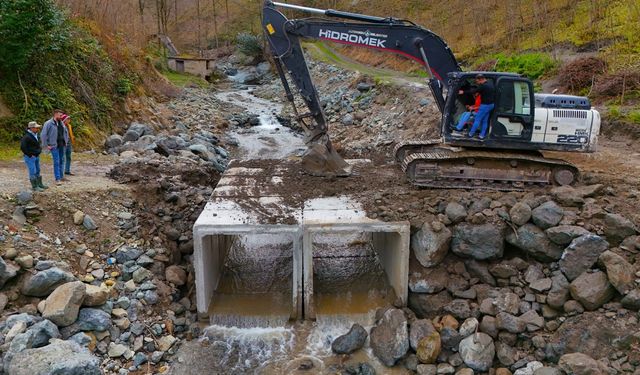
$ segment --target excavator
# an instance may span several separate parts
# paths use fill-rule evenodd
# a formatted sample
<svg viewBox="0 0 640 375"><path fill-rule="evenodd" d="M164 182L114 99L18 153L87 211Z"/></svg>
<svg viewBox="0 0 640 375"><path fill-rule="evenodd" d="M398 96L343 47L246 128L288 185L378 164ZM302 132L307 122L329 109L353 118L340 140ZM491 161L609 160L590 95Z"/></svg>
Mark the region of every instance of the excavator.
<svg viewBox="0 0 640 375"><path fill-rule="evenodd" d="M337 153L330 140L327 120L307 65L300 41L308 39L324 41L394 53L408 58L423 66L428 75L428 85L441 114L439 139L398 142L394 156L412 184L418 187L516 191L528 186L571 185L579 179L579 168L566 161L544 157L540 151L595 152L600 128L600 116L586 97L550 94L534 94L533 81L516 73L463 71L450 48L443 39L431 31L406 20L373 16L330 9L326 10L266 0L263 7L262 25L274 63L288 99L293 105L297 121L305 131L307 149L302 159L303 168L307 173L317 176L348 176L352 174L351 166ZM478 74L483 76L495 86L494 109L489 116L489 129L486 137L478 139L456 131L455 127L465 110L465 96ZM293 82L308 110L301 114L295 106L295 97L285 71ZM288 19L278 8L309 13L310 18Z"/></svg>

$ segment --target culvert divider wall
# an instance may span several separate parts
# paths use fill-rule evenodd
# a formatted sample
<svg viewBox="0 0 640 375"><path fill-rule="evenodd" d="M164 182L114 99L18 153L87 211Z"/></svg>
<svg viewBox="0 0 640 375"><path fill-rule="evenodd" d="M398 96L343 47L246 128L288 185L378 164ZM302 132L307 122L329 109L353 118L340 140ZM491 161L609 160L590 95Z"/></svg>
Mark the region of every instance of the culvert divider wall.
<svg viewBox="0 0 640 375"><path fill-rule="evenodd" d="M234 167L232 162L193 227L194 243L194 263L198 314L203 318L210 318L215 291L220 287L225 265L235 242L244 237L267 235L281 236L288 238L286 253L291 252L292 266L290 280L285 284L290 287L290 305L287 309L290 319L315 319L317 311L317 295L314 289L314 252L318 251L317 238L324 236L357 236L364 239L364 247L372 249L395 296L405 306L407 301L410 227L408 222L384 222L367 218L360 204L352 198L346 196L306 199L301 201L277 195L287 169L281 167L267 171L259 167ZM345 254L344 245L340 257L336 261L339 268L342 261L350 262L349 254Z"/></svg>

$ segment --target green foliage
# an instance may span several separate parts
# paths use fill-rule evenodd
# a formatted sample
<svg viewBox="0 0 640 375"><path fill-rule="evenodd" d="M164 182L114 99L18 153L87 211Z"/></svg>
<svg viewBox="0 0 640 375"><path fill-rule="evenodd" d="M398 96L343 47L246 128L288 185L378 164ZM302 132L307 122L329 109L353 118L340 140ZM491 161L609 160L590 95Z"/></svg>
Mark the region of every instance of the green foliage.
<svg viewBox="0 0 640 375"><path fill-rule="evenodd" d="M515 54L511 55L499 54L492 56L492 60L497 60L495 71L519 73L531 79L537 79L550 72L556 67L556 63L546 54L542 53L527 53L523 54Z"/></svg>
<svg viewBox="0 0 640 375"><path fill-rule="evenodd" d="M640 110L635 110L637 111L631 111L627 116L627 117L629 120L631 122L635 124L640 125Z"/></svg>
<svg viewBox="0 0 640 375"><path fill-rule="evenodd" d="M116 82L116 92L122 96L125 97L132 91L135 86L131 80L129 78L125 77L120 77Z"/></svg>
<svg viewBox="0 0 640 375"><path fill-rule="evenodd" d="M182 73L166 70L161 72L170 82L176 86L183 87L194 85L201 87L207 87L209 83L198 76L187 73Z"/></svg>
<svg viewBox="0 0 640 375"><path fill-rule="evenodd" d="M263 58L263 52L262 39L258 36L248 33L244 32L238 34L236 40L236 44L239 51L245 55L253 58L257 60Z"/></svg>

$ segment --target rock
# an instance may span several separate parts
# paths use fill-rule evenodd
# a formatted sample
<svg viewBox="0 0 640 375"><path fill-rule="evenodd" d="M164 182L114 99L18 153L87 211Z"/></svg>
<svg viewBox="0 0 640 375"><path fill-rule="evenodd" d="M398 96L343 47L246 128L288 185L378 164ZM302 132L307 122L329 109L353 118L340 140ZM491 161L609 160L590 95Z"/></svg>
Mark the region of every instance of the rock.
<svg viewBox="0 0 640 375"><path fill-rule="evenodd" d="M468 300L462 299L454 299L453 301L444 307L444 311L450 314L458 319L466 319L470 317L472 313L470 305Z"/></svg>
<svg viewBox="0 0 640 375"><path fill-rule="evenodd" d="M495 374L496 375L512 375L511 371L509 369L505 368L497 368Z"/></svg>
<svg viewBox="0 0 640 375"><path fill-rule="evenodd" d="M167 282L172 283L177 286L181 286L185 284L187 280L187 275L183 268L175 265L167 267L165 271L165 275Z"/></svg>
<svg viewBox="0 0 640 375"><path fill-rule="evenodd" d="M32 255L24 255L26 256L17 257L15 258L15 262L20 266L25 269L29 269L33 268L34 263L34 259Z"/></svg>
<svg viewBox="0 0 640 375"><path fill-rule="evenodd" d="M615 295L615 290L609 282L606 274L600 271L596 271L591 273L587 272L584 273L575 279L570 285L570 292L573 298L579 302L588 310L595 310L611 299Z"/></svg>
<svg viewBox="0 0 640 375"><path fill-rule="evenodd" d="M441 363L437 365L437 374L440 375L447 375L451 374L452 375L456 372L454 367L447 363Z"/></svg>
<svg viewBox="0 0 640 375"><path fill-rule="evenodd" d="M414 311L419 317L432 317L444 313L444 307L452 301L452 299L448 292L445 290L437 294L433 295L410 292L408 304L410 309Z"/></svg>
<svg viewBox="0 0 640 375"><path fill-rule="evenodd" d="M513 375L533 375L535 371L545 366L540 362L536 361L534 361L526 364L526 366L519 369L515 371Z"/></svg>
<svg viewBox="0 0 640 375"><path fill-rule="evenodd" d="M635 289L631 291L621 300L621 302L622 306L627 309L635 311L639 311L640 309L640 289Z"/></svg>
<svg viewBox="0 0 640 375"><path fill-rule="evenodd" d="M497 314L496 319L496 324L499 330L505 330L511 333L521 333L527 330L527 326L526 322L519 318L513 315L503 312Z"/></svg>
<svg viewBox="0 0 640 375"><path fill-rule="evenodd" d="M514 234L512 230L507 234L506 239L508 243L524 251L539 260L544 262L557 260L561 258L562 253L562 249L550 241L546 235L541 229L534 225L529 223L522 226Z"/></svg>
<svg viewBox="0 0 640 375"><path fill-rule="evenodd" d="M586 235L590 234L590 232L582 227L578 226L568 225L560 225L545 230L545 233L551 241L561 246L565 246L569 244L576 238Z"/></svg>
<svg viewBox="0 0 640 375"><path fill-rule="evenodd" d="M84 219L85 215L83 211L77 210L73 215L73 221L75 225L79 225L83 224Z"/></svg>
<svg viewBox="0 0 640 375"><path fill-rule="evenodd" d="M546 366L538 369L534 371L533 375L563 375L563 372L559 369L551 367L546 367Z"/></svg>
<svg viewBox="0 0 640 375"><path fill-rule="evenodd" d="M569 287L569 282L563 274L559 274L552 277L552 285L550 290L547 295L547 299L546 301L552 308L557 309L561 309L570 296Z"/></svg>
<svg viewBox="0 0 640 375"><path fill-rule="evenodd" d="M436 365L426 364L421 364L417 366L417 374L420 375L436 375L437 373L437 367Z"/></svg>
<svg viewBox="0 0 640 375"><path fill-rule="evenodd" d="M537 331L543 327L545 322L543 317L539 316L535 310L530 310L522 314L519 318L520 320L526 323L527 331L532 332Z"/></svg>
<svg viewBox="0 0 640 375"><path fill-rule="evenodd" d="M29 296L42 297L49 295L50 293L60 285L77 280L72 274L56 267L54 267L38 272L34 275L30 275L24 282L21 289L22 293Z"/></svg>
<svg viewBox="0 0 640 375"><path fill-rule="evenodd" d="M16 199L19 205L25 205L33 200L33 194L31 191L27 190L22 190L24 191L21 191L16 194Z"/></svg>
<svg viewBox="0 0 640 375"><path fill-rule="evenodd" d="M502 257L504 246L504 226L490 223L480 225L476 225L465 223L461 223L454 227L451 245L451 250L457 255L464 257L470 257L479 260L495 259Z"/></svg>
<svg viewBox="0 0 640 375"><path fill-rule="evenodd" d="M123 143L132 142L134 142L138 140L141 136L142 135L134 130L130 129L125 133L125 134L123 138L122 139Z"/></svg>
<svg viewBox="0 0 640 375"><path fill-rule="evenodd" d="M361 82L357 84L356 89L361 92L364 92L369 91L372 89L372 85L368 83L364 82Z"/></svg>
<svg viewBox="0 0 640 375"><path fill-rule="evenodd" d="M353 115L350 112L343 117L341 121L343 125L347 125L348 126L353 125L354 121L355 120Z"/></svg>
<svg viewBox="0 0 640 375"><path fill-rule="evenodd" d="M598 362L592 358L582 353L572 353L570 354L566 354L561 357L558 363L558 367L567 374L576 375L603 375L599 368Z"/></svg>
<svg viewBox="0 0 640 375"><path fill-rule="evenodd" d="M0 293L0 314L3 312L8 302L8 298L6 294L2 293Z"/></svg>
<svg viewBox="0 0 640 375"><path fill-rule="evenodd" d="M464 262L465 267L470 274L474 277L478 278L482 282L489 285L494 286L496 285L496 281L489 271L486 263L477 261L474 259L469 259Z"/></svg>
<svg viewBox="0 0 640 375"><path fill-rule="evenodd" d="M532 210L532 221L539 227L543 229L547 229L556 226L562 219L564 215L564 210L553 201L549 201L544 203Z"/></svg>
<svg viewBox="0 0 640 375"><path fill-rule="evenodd" d="M148 270L144 268L141 267L139 268L133 272L132 277L133 281L136 283L140 283L149 278L152 277L152 273Z"/></svg>
<svg viewBox="0 0 640 375"><path fill-rule="evenodd" d="M80 306L85 296L86 285L79 281L62 284L58 287L47 297L44 311L43 312L43 318L48 319L59 326L64 327L72 324L77 318Z"/></svg>
<svg viewBox="0 0 640 375"><path fill-rule="evenodd" d="M593 266L596 262L601 253L609 248L609 243L599 236L591 234L587 234L573 240L569 246L565 250L559 263L561 270L568 280L573 280Z"/></svg>
<svg viewBox="0 0 640 375"><path fill-rule="evenodd" d="M552 279L548 278L544 278L535 281L530 284L529 287L533 290L537 292L543 292L548 290L551 289L553 283Z"/></svg>
<svg viewBox="0 0 640 375"><path fill-rule="evenodd" d="M60 338L60 333L57 326L49 320L43 320L43 321L36 323L27 330L27 332L31 337L30 339L32 348L36 348L44 346L49 344L50 339L55 338Z"/></svg>
<svg viewBox="0 0 640 375"><path fill-rule="evenodd" d="M86 229L90 231L95 230L99 227L97 225L95 222L92 218L92 217L86 214L85 213L82 224L85 228Z"/></svg>
<svg viewBox="0 0 640 375"><path fill-rule="evenodd" d="M407 352L409 348L409 339L407 329L407 321L402 310L396 309L389 309L384 314L379 323L371 329L370 338L370 345L375 356L380 359L382 363L389 367L395 365L396 361L404 356Z"/></svg>
<svg viewBox="0 0 640 375"><path fill-rule="evenodd" d="M495 343L496 355L500 363L505 366L510 366L514 364L516 360L516 350L508 345L499 341Z"/></svg>
<svg viewBox="0 0 640 375"><path fill-rule="evenodd" d="M117 344L113 342L111 342L110 344L109 342L108 352L108 356L111 358L117 358L122 356L129 350L127 346L121 344Z"/></svg>
<svg viewBox="0 0 640 375"><path fill-rule="evenodd" d="M525 203L518 202L510 209L509 214L512 222L516 225L521 226L527 223L531 219L532 211L530 206Z"/></svg>
<svg viewBox="0 0 640 375"><path fill-rule="evenodd" d="M334 353L339 354L350 354L362 348L364 345L368 336L367 332L361 325L357 324L353 324L349 332L344 335L337 337L332 343L331 348Z"/></svg>
<svg viewBox="0 0 640 375"><path fill-rule="evenodd" d="M115 134L110 136L105 140L105 149L109 150L120 146L123 144L123 138L119 135Z"/></svg>
<svg viewBox="0 0 640 375"><path fill-rule="evenodd" d="M465 320L460 327L459 330L460 335L464 338L476 332L479 327L479 321L474 317Z"/></svg>
<svg viewBox="0 0 640 375"><path fill-rule="evenodd" d="M580 314L584 312L584 309L580 303L574 300L569 300L564 304L563 308L565 312L566 313L570 315L575 313L576 314Z"/></svg>
<svg viewBox="0 0 640 375"><path fill-rule="evenodd" d="M510 292L501 292L493 299L489 299L494 309L495 313L489 315L494 315L501 312L506 312L513 315L517 314L519 310L520 302L521 301L517 294Z"/></svg>
<svg viewBox="0 0 640 375"><path fill-rule="evenodd" d="M438 332L433 332L419 340L418 345L416 352L417 358L421 363L430 364L435 364L441 350L441 343L440 336Z"/></svg>
<svg viewBox="0 0 640 375"><path fill-rule="evenodd" d="M435 267L437 268L426 269L419 273L415 272L409 275L409 287L412 292L417 293L427 293L431 294L440 292L446 288L450 277L449 273L443 267Z"/></svg>
<svg viewBox="0 0 640 375"><path fill-rule="evenodd" d="M170 335L166 335L168 336L164 336L158 340L158 349L161 351L165 352L169 350L177 340L174 336Z"/></svg>
<svg viewBox="0 0 640 375"><path fill-rule="evenodd" d="M445 214L452 223L456 224L462 221L466 218L467 214L466 209L460 204L456 202L449 202L445 209Z"/></svg>
<svg viewBox="0 0 640 375"><path fill-rule="evenodd" d="M437 331L436 330L431 321L427 319L420 319L412 322L410 328L409 333L410 345L413 350L417 350L418 344L420 340L424 337L428 336L432 333Z"/></svg>
<svg viewBox="0 0 640 375"><path fill-rule="evenodd" d="M418 262L424 267L433 267L439 264L448 253L452 235L450 230L438 222L431 224L425 222L420 230L413 235L411 239L411 248Z"/></svg>
<svg viewBox="0 0 640 375"><path fill-rule="evenodd" d="M501 262L490 267L489 271L493 276L504 279L508 279L513 276L517 276L519 273L518 269L513 265L509 263L505 262Z"/></svg>
<svg viewBox="0 0 640 375"><path fill-rule="evenodd" d="M116 252L114 257L115 257L118 263L123 264L128 261L135 260L142 255L142 251L136 248L124 246L119 248Z"/></svg>
<svg viewBox="0 0 640 375"><path fill-rule="evenodd" d="M80 331L96 331L100 332L108 330L112 325L110 314L102 310L94 308L81 308L78 315L78 320L70 326L64 328L62 333L66 336L70 336Z"/></svg>
<svg viewBox="0 0 640 375"><path fill-rule="evenodd" d="M27 323L23 321L20 321L13 325L7 332L4 338L5 342L11 342L16 336L25 332L27 328Z"/></svg>
<svg viewBox="0 0 640 375"><path fill-rule="evenodd" d="M633 289L635 277L634 272L634 267L621 256L611 251L604 251L599 258L599 262L604 265L609 281L620 294L625 295Z"/></svg>
<svg viewBox="0 0 640 375"><path fill-rule="evenodd" d="M14 355L7 370L8 374L13 375L47 375L51 374L78 375L101 375L99 359L80 346L76 342L53 339L51 344L40 348L28 349Z"/></svg>
<svg viewBox="0 0 640 375"><path fill-rule="evenodd" d="M491 367L495 353L495 347L492 338L488 335L484 333L477 333L462 340L459 345L459 352L465 364L470 368L476 371L488 371Z"/></svg>
<svg viewBox="0 0 640 375"><path fill-rule="evenodd" d="M86 290L85 297L82 303L82 306L89 306L89 307L102 305L106 302L109 295L108 291L105 287L99 286L90 285L86 285Z"/></svg>
<svg viewBox="0 0 640 375"><path fill-rule="evenodd" d="M21 206L17 206L19 207L16 207L11 217L12 220L17 224L21 226L27 223L27 218L25 212L25 208Z"/></svg>
<svg viewBox="0 0 640 375"><path fill-rule="evenodd" d="M2 257L0 257L0 289L4 286L7 281L13 278L17 275L18 268L13 265L9 264L6 263Z"/></svg>
<svg viewBox="0 0 640 375"><path fill-rule="evenodd" d="M604 222L604 233L607 238L613 245L617 245L621 243L625 238L636 234L637 232L635 225L631 221L621 215L609 213L605 215Z"/></svg>
<svg viewBox="0 0 640 375"><path fill-rule="evenodd" d="M551 195L561 204L565 206L569 206L574 207L583 205L585 201L581 193L571 186L559 186L561 187L556 187L551 190Z"/></svg>

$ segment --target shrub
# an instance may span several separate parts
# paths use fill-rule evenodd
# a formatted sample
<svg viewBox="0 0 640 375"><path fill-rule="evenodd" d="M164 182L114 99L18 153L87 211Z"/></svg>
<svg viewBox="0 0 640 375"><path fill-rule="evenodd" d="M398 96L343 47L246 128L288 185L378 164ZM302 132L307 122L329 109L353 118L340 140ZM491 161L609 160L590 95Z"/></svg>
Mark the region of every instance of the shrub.
<svg viewBox="0 0 640 375"><path fill-rule="evenodd" d="M620 71L615 73L609 74L596 81L593 92L596 96L611 97L622 95L624 89L627 94L635 90L640 90L640 72L636 71Z"/></svg>
<svg viewBox="0 0 640 375"><path fill-rule="evenodd" d="M509 55L499 54L494 56L493 59L498 61L495 67L495 71L509 72L518 73L531 79L537 79L554 69L556 65L554 61L546 54L542 53L526 53L524 54Z"/></svg>
<svg viewBox="0 0 640 375"><path fill-rule="evenodd" d="M252 58L257 61L263 59L263 50L262 39L255 35L248 33L241 33L237 35L236 42L239 51L247 56Z"/></svg>
<svg viewBox="0 0 640 375"><path fill-rule="evenodd" d="M605 61L596 57L588 57L584 58L579 58L568 63L560 69L559 75L562 79L565 89L575 92L590 87L593 83L596 76L604 74L606 72L607 66Z"/></svg>
<svg viewBox="0 0 640 375"><path fill-rule="evenodd" d="M128 78L124 77L120 78L116 81L116 92L122 96L125 97L133 90L134 86L133 82Z"/></svg>

